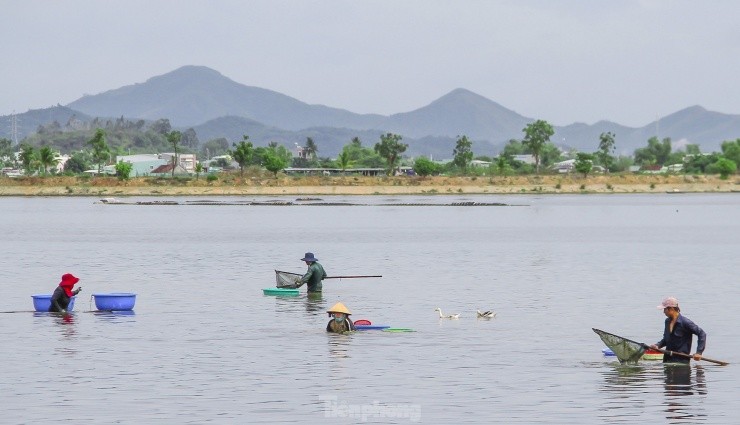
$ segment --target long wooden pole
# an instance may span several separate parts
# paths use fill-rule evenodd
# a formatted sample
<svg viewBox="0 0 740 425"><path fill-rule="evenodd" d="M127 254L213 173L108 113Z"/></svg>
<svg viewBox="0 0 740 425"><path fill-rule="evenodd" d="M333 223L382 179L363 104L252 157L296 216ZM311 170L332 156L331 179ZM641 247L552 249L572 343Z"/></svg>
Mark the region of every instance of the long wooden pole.
<svg viewBox="0 0 740 425"><path fill-rule="evenodd" d="M358 275L354 276L329 276L324 279L340 279L361 278L382 278L382 275Z"/></svg>
<svg viewBox="0 0 740 425"><path fill-rule="evenodd" d="M674 351L666 350L658 348L657 350L665 355L665 354L683 357L686 358L693 359L693 355L683 353ZM705 357L702 354L701 360L706 361L720 365L725 366L730 364L726 362ZM647 345L643 344L647 348L655 349Z"/></svg>
<svg viewBox="0 0 740 425"><path fill-rule="evenodd" d="M349 276L329 276L324 279L339 279L362 278L382 278L382 275L353 275ZM276 273L281 274L279 273L298 276L302 276L301 274L297 273L275 270Z"/></svg>

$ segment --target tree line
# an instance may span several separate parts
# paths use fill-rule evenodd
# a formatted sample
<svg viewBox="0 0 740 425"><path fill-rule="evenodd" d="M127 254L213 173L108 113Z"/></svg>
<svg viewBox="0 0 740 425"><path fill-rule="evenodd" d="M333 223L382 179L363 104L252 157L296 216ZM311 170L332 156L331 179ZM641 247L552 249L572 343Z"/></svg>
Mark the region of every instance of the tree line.
<svg viewBox="0 0 740 425"><path fill-rule="evenodd" d="M440 163L424 157L408 158L403 155L408 147L400 134L384 133L372 147L365 147L357 136L348 142L336 158L320 157L318 144L309 136L296 157L283 145L271 141L266 147L256 147L245 134L240 142L230 143L226 138L217 138L201 143L192 128L182 131L174 130L167 119L153 121L117 119L104 121L99 118L85 124L73 117L64 125L54 122L39 127L36 132L14 148L8 139L0 139L0 159L5 167L19 165L29 173L48 174L56 165L56 151L72 154L63 171L71 174L80 173L95 165L100 172L103 165L111 163L116 156L141 153L158 153L173 149L173 176L176 158L182 153L193 153L202 158L229 155L238 166L241 175L248 166L262 167L276 174L287 167L306 168L337 168L343 171L354 168L384 168L387 174L393 174L402 166L411 166L417 175L425 176L439 174L467 175L490 174L504 175L519 174L539 174L543 168L550 170L555 163L573 158L575 171L587 175L597 166L608 173L626 171L632 164L652 169L679 164L684 173L711 173L726 176L737 172L737 165L740 161L740 139L722 142L721 152L701 153L698 145L689 144L682 150L673 150L670 138L649 137L646 147L637 148L632 156L615 156L617 136L609 131L601 134L593 152L564 152L550 141L555 129L545 120L536 120L522 129L523 138L510 140L496 157L473 154L473 141L465 135L458 136L452 151L452 161ZM485 167L471 167L474 158L491 164ZM533 164L516 159L522 155L532 157ZM231 164L223 158L217 165L227 169ZM18 151L18 160L13 154Z"/></svg>

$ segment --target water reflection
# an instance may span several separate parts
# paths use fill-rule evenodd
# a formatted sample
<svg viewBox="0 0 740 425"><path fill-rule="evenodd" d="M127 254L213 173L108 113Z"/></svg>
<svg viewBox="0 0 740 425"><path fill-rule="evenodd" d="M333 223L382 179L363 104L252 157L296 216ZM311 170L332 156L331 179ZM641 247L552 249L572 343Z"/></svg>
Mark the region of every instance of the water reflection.
<svg viewBox="0 0 740 425"><path fill-rule="evenodd" d="M127 322L131 322L135 321L135 312L132 310L119 310L117 311L94 311L92 312L95 317L109 322L120 323Z"/></svg>
<svg viewBox="0 0 740 425"><path fill-rule="evenodd" d="M74 327L68 325L74 325L74 315L70 313L51 313L55 316L55 323L61 325L64 331L65 335L74 335L75 331Z"/></svg>
<svg viewBox="0 0 740 425"><path fill-rule="evenodd" d="M686 365L662 364L648 364L626 365L615 363L606 368L603 373L604 381L603 390L611 393L602 409L602 415L613 420L622 419L641 415L652 394L659 397L662 391L662 402L656 400L656 404L663 407L666 419L673 423L694 423L706 421L707 415L702 406L702 402L696 397L708 395L704 373L704 369L700 366L693 367ZM662 388L656 385L659 379L663 381Z"/></svg>
<svg viewBox="0 0 740 425"><path fill-rule="evenodd" d="M307 294L304 299L303 295L299 297L294 296L290 297L280 296L274 296L275 301L275 305L278 309L278 311L292 311L297 308L299 303L303 303L305 310L309 316L326 313L326 307L325 300L320 292L319 294Z"/></svg>
<svg viewBox="0 0 740 425"><path fill-rule="evenodd" d="M53 321L55 328L59 330L62 336L62 345L57 350L66 355L73 357L78 353L75 344L76 336L77 332L75 322L75 316L71 313L46 313L53 317Z"/></svg>
<svg viewBox="0 0 740 425"><path fill-rule="evenodd" d="M605 388L615 391L630 391L634 389L636 384L637 385L641 384L649 379L646 367L639 364L614 364L605 374Z"/></svg>
<svg viewBox="0 0 740 425"><path fill-rule="evenodd" d="M59 327L60 330L62 330L62 334L66 336L73 336L76 332L73 326L75 322L75 317L73 313L40 312L33 312L33 316L36 318L52 318L55 325Z"/></svg>
<svg viewBox="0 0 740 425"><path fill-rule="evenodd" d="M327 338L330 360L328 364L329 368L329 375L333 388L339 390L344 390L351 377L351 371L348 365L350 357L350 346L352 334L343 334L327 333Z"/></svg>
<svg viewBox="0 0 740 425"><path fill-rule="evenodd" d="M306 312L310 314L325 313L326 307L322 293L312 293L307 295L305 304Z"/></svg>
<svg viewBox="0 0 740 425"><path fill-rule="evenodd" d="M349 350L351 338L352 334L349 333L345 334L327 333L327 337L329 346L329 351L330 357L334 360L349 358Z"/></svg>
<svg viewBox="0 0 740 425"><path fill-rule="evenodd" d="M672 423L693 423L705 421L707 416L698 400L689 396L695 395L704 396L708 393L704 374L704 370L702 366L698 364L694 369L690 365L678 364L665 364L664 371L665 382L664 386L665 394L665 408L666 418ZM691 379L695 371L695 379Z"/></svg>

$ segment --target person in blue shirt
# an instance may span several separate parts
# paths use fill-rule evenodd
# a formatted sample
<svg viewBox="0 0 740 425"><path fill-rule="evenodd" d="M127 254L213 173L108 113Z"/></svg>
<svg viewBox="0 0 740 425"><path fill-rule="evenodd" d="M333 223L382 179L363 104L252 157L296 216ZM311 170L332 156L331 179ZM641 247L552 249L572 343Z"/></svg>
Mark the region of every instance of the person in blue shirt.
<svg viewBox="0 0 740 425"><path fill-rule="evenodd" d="M680 313L680 309L677 298L669 297L664 299L658 308L663 310L666 317L663 338L658 342L650 347L654 349L665 347L666 352L662 358L664 363L689 363L692 358L697 361L701 359L706 346L706 334L700 327ZM693 335L697 335L697 348L695 354L690 357L691 352ZM688 357L673 355L672 352L682 353L690 356Z"/></svg>

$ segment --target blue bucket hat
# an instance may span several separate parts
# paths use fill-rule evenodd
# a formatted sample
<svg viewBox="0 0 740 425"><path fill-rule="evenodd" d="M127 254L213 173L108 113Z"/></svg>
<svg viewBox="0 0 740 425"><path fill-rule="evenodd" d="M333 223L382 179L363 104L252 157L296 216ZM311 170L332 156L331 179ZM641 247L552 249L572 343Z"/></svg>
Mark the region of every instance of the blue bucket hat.
<svg viewBox="0 0 740 425"><path fill-rule="evenodd" d="M304 258L301 259L301 261L314 262L318 261L318 259L314 257L314 254L310 252L306 252L308 253L305 253Z"/></svg>

